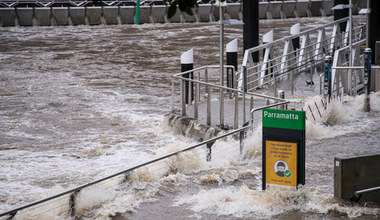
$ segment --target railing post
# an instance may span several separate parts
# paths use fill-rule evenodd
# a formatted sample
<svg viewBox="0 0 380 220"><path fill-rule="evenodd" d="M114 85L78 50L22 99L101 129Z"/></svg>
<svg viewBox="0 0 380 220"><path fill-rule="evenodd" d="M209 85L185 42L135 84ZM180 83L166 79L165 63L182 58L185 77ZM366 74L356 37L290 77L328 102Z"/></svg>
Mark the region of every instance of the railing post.
<svg viewBox="0 0 380 220"><path fill-rule="evenodd" d="M206 85L207 101L207 116L206 123L209 127L211 124L211 97L210 86L208 86ZM205 73L206 83L208 83L208 72L206 67Z"/></svg>
<svg viewBox="0 0 380 220"><path fill-rule="evenodd" d="M224 93L222 88L220 88L220 119L219 117L220 124L220 128L223 128L224 126Z"/></svg>
<svg viewBox="0 0 380 220"><path fill-rule="evenodd" d="M212 147L215 142L213 142L205 144L207 145L207 150L206 161L209 162L211 161Z"/></svg>
<svg viewBox="0 0 380 220"><path fill-rule="evenodd" d="M252 95L250 98L250 108L249 112L251 112L253 110L254 106L254 99ZM253 126L253 117L252 116L254 115L250 114L251 116L251 123Z"/></svg>
<svg viewBox="0 0 380 220"><path fill-rule="evenodd" d="M277 98L285 99L285 92L283 90L279 90L277 96L279 97ZM285 105L281 105L280 104L279 109L285 109Z"/></svg>
<svg viewBox="0 0 380 220"><path fill-rule="evenodd" d="M194 106L194 120L197 120L198 118L198 110L199 94L199 83L196 83L195 93ZM199 81L199 78L198 79Z"/></svg>
<svg viewBox="0 0 380 220"><path fill-rule="evenodd" d="M208 86L206 87L207 93L207 121L206 123L209 127L211 124L211 97L210 86Z"/></svg>
<svg viewBox="0 0 380 220"><path fill-rule="evenodd" d="M69 207L70 205L70 213L71 217L74 217L76 215L75 202L77 194L81 191L79 190L74 191L71 195L70 193Z"/></svg>
<svg viewBox="0 0 380 220"><path fill-rule="evenodd" d="M237 91L235 91L234 94L235 98L235 102L234 105L235 103L234 116L234 129L237 129L238 127L238 122L239 118L238 114L239 108L239 99L238 95L239 95ZM234 88L237 88L237 80L238 79L234 80L234 84L235 84Z"/></svg>
<svg viewBox="0 0 380 220"><path fill-rule="evenodd" d="M174 79L172 78L171 82L172 80L172 87L171 96L172 94L171 101L171 112L174 113Z"/></svg>
<svg viewBox="0 0 380 220"><path fill-rule="evenodd" d="M181 110L181 114L182 116L186 116L186 102L185 87L185 83L184 81L186 80L181 80L180 82L181 100L181 106L182 106Z"/></svg>
<svg viewBox="0 0 380 220"><path fill-rule="evenodd" d="M245 99L247 86L246 82L247 84L247 68L246 66L242 66L243 84L242 82L243 103L243 126L246 122L246 101Z"/></svg>

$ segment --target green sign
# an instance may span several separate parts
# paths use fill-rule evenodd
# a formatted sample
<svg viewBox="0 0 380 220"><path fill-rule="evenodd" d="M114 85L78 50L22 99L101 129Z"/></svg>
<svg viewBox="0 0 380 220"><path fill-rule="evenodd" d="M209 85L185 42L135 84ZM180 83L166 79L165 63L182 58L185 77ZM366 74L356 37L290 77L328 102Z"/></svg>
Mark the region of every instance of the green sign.
<svg viewBox="0 0 380 220"><path fill-rule="evenodd" d="M281 128L286 129L305 130L305 112L303 111L283 110L273 109L265 109L261 112L263 113L262 117L263 121L263 127Z"/></svg>
<svg viewBox="0 0 380 220"><path fill-rule="evenodd" d="M264 190L270 187L275 186L297 188L299 184L304 185L305 183L305 119L306 119L304 111L281 110L277 109L264 109L262 115L263 122L262 125L263 130L262 157L262 165L263 169L262 176L262 189Z"/></svg>

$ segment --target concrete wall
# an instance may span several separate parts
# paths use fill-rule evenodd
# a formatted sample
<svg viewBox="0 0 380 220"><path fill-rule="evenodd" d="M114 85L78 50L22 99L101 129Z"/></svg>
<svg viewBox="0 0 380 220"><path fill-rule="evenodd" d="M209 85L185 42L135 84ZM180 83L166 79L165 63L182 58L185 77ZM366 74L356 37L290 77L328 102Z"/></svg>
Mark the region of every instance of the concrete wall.
<svg viewBox="0 0 380 220"><path fill-rule="evenodd" d="M18 24L21 26L32 26L33 24L33 16L34 12L33 8L16 8L16 13L18 20Z"/></svg>
<svg viewBox="0 0 380 220"><path fill-rule="evenodd" d="M16 11L12 8L0 8L0 26L15 26Z"/></svg>
<svg viewBox="0 0 380 220"><path fill-rule="evenodd" d="M103 7L103 16L107 25L115 25L119 23L118 17L119 15L119 8L115 6L106 6L108 7Z"/></svg>
<svg viewBox="0 0 380 220"><path fill-rule="evenodd" d="M135 7L131 6L121 6L119 9L119 10L120 17L122 24L131 24L135 23L134 19L135 13Z"/></svg>
<svg viewBox="0 0 380 220"><path fill-rule="evenodd" d="M85 7L70 7L69 10L69 15L71 19L73 25L84 25L85 23L85 13L86 15Z"/></svg>
<svg viewBox="0 0 380 220"><path fill-rule="evenodd" d="M35 8L34 11L35 16L37 20L37 25L40 26L50 26L51 24L51 9L49 8Z"/></svg>
<svg viewBox="0 0 380 220"><path fill-rule="evenodd" d="M349 157L338 157L334 158L334 196L341 199L348 200L353 196L355 191L366 189L374 187L380 186L380 152L372 154ZM359 201L360 202L372 201L373 202L380 203L380 190L372 193L364 194Z"/></svg>
<svg viewBox="0 0 380 220"><path fill-rule="evenodd" d="M152 7L151 16L153 20L154 23L165 23L167 18L166 19L167 10L166 6L154 6L156 7Z"/></svg>
<svg viewBox="0 0 380 220"><path fill-rule="evenodd" d="M87 19L86 23L84 24L91 25L100 25L101 23L102 7L86 7L86 12L85 19Z"/></svg>
<svg viewBox="0 0 380 220"><path fill-rule="evenodd" d="M53 19L55 23L55 25L60 25L65 26L69 24L68 20L69 10L68 8L62 7L53 7L52 9L52 13Z"/></svg>
<svg viewBox="0 0 380 220"><path fill-rule="evenodd" d="M59 7L45 8L0 8L0 26L13 26L18 25L22 26L43 25L91 25L106 24L110 25L115 24L135 24L136 7L132 6L106 6L104 7L68 7L57 8ZM332 8L334 0L293 0L295 1L259 2L259 19L274 19L311 16L317 16L332 15L331 6ZM167 6L140 6L140 24L149 23L162 23L169 22L173 23L186 22L211 22L219 20L219 12L218 8L210 4L201 4L198 8L193 10L195 15L191 16L179 11L170 19L166 18ZM225 19L242 19L242 9L243 5L240 3L231 3L225 9ZM354 1L357 9L364 7L361 1Z"/></svg>
<svg viewBox="0 0 380 220"><path fill-rule="evenodd" d="M209 22L214 21L214 17L212 13L212 5L210 4L202 4L204 5L199 5L198 12L198 16L200 20L200 22Z"/></svg>

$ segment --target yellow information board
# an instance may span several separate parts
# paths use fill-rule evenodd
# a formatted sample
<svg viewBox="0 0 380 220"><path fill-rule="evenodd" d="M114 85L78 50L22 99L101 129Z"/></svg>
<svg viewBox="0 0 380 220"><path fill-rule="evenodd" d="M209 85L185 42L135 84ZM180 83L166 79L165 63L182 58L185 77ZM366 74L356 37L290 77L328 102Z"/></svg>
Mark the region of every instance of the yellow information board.
<svg viewBox="0 0 380 220"><path fill-rule="evenodd" d="M268 188L272 185L292 187L297 187L297 143L277 141L266 140L265 142L266 152L266 156L265 167L266 177L265 175L266 188Z"/></svg>

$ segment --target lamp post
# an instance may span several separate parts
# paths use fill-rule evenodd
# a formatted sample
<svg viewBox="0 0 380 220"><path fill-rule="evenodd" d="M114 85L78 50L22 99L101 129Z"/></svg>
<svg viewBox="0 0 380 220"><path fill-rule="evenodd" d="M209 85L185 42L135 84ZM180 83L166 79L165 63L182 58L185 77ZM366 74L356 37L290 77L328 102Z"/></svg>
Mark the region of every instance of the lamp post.
<svg viewBox="0 0 380 220"><path fill-rule="evenodd" d="M220 32L219 31L220 43L220 65L219 76L220 86L223 86L223 82L224 70L223 65L224 67L224 35L223 8L225 5L225 1L218 0L217 5L219 8L219 22L220 28L219 26ZM223 128L224 126L224 103L223 90L221 87L220 92L220 127Z"/></svg>
<svg viewBox="0 0 380 220"><path fill-rule="evenodd" d="M352 0L349 0L349 5L339 4L330 9L335 10L340 10L348 8L349 10L349 66L350 68L351 67L353 62L352 57ZM348 85L349 95L352 95L352 72L351 68L348 69Z"/></svg>
<svg viewBox="0 0 380 220"><path fill-rule="evenodd" d="M223 20L224 16L223 15L224 12L223 7L227 6L227 4L225 0L219 0L216 2L216 6L219 7L219 20L220 34L219 32L220 40L220 59L219 76L220 86L223 86L224 70L224 24L229 25L243 25L244 23L238 20L234 19L227 20ZM223 90L221 87L220 92L220 127L223 128L224 126L224 99Z"/></svg>
<svg viewBox="0 0 380 220"><path fill-rule="evenodd" d="M359 14L365 14L367 19L366 32L366 48L369 48L369 23L371 10L370 5L370 0L367 0L367 8L362 8L359 12Z"/></svg>

